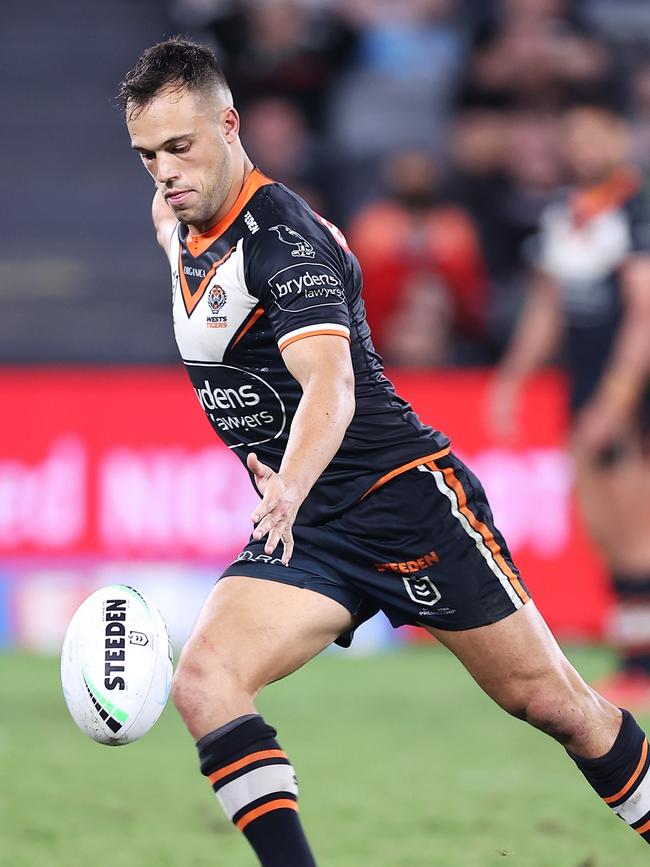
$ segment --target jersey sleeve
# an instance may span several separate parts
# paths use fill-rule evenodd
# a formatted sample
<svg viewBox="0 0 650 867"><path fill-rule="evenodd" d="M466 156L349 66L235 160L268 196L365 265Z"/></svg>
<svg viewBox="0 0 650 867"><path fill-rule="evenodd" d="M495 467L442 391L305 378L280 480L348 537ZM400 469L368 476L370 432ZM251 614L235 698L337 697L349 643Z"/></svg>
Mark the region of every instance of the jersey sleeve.
<svg viewBox="0 0 650 867"><path fill-rule="evenodd" d="M260 228L258 236L251 239L250 252L246 257L245 276L248 289L257 298L271 321L277 343L281 351L295 341L314 335L331 334L350 339L350 321L346 288L349 271L330 231L314 217L299 218L294 215Z"/></svg>

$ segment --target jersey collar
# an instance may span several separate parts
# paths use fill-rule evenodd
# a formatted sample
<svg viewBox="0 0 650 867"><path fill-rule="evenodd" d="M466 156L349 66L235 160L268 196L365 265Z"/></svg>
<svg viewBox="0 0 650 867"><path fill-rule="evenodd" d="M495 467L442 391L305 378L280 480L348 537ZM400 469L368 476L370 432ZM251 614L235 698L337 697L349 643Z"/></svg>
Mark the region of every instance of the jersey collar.
<svg viewBox="0 0 650 867"><path fill-rule="evenodd" d="M235 202L227 214L206 232L198 235L187 233L183 241L188 252L195 258L205 252L217 238L229 228L258 189L273 182L255 167L247 177Z"/></svg>

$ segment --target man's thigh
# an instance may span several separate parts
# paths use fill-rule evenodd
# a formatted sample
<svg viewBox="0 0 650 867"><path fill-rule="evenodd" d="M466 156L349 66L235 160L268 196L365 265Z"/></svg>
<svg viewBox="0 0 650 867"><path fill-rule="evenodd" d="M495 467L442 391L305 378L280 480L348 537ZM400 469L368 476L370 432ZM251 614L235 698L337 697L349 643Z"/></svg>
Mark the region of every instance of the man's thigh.
<svg viewBox="0 0 650 867"><path fill-rule="evenodd" d="M243 576L229 575L218 581L206 600L183 652L184 662L192 660L196 666L211 668L228 671L255 693L266 684L290 674L323 650L341 634L352 627L352 615L342 604L317 592L273 581Z"/></svg>

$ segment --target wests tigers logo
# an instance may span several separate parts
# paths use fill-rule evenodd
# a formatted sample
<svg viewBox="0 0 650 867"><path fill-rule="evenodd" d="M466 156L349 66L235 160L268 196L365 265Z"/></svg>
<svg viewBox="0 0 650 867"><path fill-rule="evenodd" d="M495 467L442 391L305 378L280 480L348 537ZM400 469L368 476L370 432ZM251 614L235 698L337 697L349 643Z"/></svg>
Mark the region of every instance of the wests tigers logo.
<svg viewBox="0 0 650 867"><path fill-rule="evenodd" d="M226 294L224 289L219 285L214 285L210 290L208 296L208 303L213 315L216 315L222 308L226 302Z"/></svg>

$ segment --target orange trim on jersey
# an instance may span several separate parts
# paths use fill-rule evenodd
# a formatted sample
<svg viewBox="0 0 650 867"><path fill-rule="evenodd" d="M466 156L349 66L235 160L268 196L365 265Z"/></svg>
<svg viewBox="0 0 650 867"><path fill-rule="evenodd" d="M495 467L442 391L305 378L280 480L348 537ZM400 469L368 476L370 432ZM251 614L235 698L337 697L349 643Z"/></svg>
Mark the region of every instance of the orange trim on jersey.
<svg viewBox="0 0 650 867"><path fill-rule="evenodd" d="M211 774L208 778L211 784L213 784L235 772L253 763L267 759L278 758L289 759L281 749L272 749L255 752L220 769Z"/></svg>
<svg viewBox="0 0 650 867"><path fill-rule="evenodd" d="M426 465L435 471L442 472L446 482L455 492L458 502L459 511L463 514L470 524L481 536L485 544L499 566L506 576L519 597L525 604L530 598L522 586L519 579L504 558L499 545L489 527L478 519L468 507L466 493L460 481L451 467L441 468L433 461Z"/></svg>
<svg viewBox="0 0 650 867"><path fill-rule="evenodd" d="M363 495L358 502L360 502L377 489L382 486L395 477L409 470L433 460L439 458L443 457L449 453L450 446L433 454L421 457L394 469L378 479Z"/></svg>
<svg viewBox="0 0 650 867"><path fill-rule="evenodd" d="M241 818L235 823L237 828L242 831L254 820L270 812L280 809L290 809L298 812L298 807L295 801L288 799L276 799L252 810Z"/></svg>
<svg viewBox="0 0 650 867"><path fill-rule="evenodd" d="M235 220L253 195L263 186L273 183L271 179L262 174L258 169L254 168L246 179L234 203L226 215L219 220L215 225L206 232L201 234L188 234L185 243L191 255L195 258L205 252L217 238L225 232Z"/></svg>
<svg viewBox="0 0 650 867"><path fill-rule="evenodd" d="M642 834L647 833L645 832L650 831L650 820L640 827L635 829L637 833Z"/></svg>
<svg viewBox="0 0 650 867"><path fill-rule="evenodd" d="M209 283L214 276L218 267L226 261L235 251L236 247L232 247L222 258L212 264L206 275L202 280L196 292L192 295L183 270L182 255L182 244L179 248L179 276L183 298L188 317L191 315L201 299Z"/></svg>
<svg viewBox="0 0 650 867"><path fill-rule="evenodd" d="M629 780L621 790L615 794L609 797L603 798L604 802L608 804L613 803L624 796L634 784L638 778L642 770L646 760L648 751L648 742L646 737L644 741L640 760L635 770Z"/></svg>
<svg viewBox="0 0 650 867"><path fill-rule="evenodd" d="M247 323L244 326L239 334L229 348L234 348L237 344L264 313L264 309L261 307L257 307L254 311Z"/></svg>
<svg viewBox="0 0 650 867"><path fill-rule="evenodd" d="M341 331L332 329L321 329L320 330L308 331L294 336L286 340L281 341L278 345L281 352L287 347L293 343L304 338L322 335L329 335L338 336L348 340L349 343L351 339L350 335Z"/></svg>
<svg viewBox="0 0 650 867"><path fill-rule="evenodd" d="M630 199L641 188L641 180L638 171L630 166L624 166L617 169L607 178L597 185L583 189L576 190L572 195L570 201L571 210L576 224L582 225L603 212L617 208Z"/></svg>

